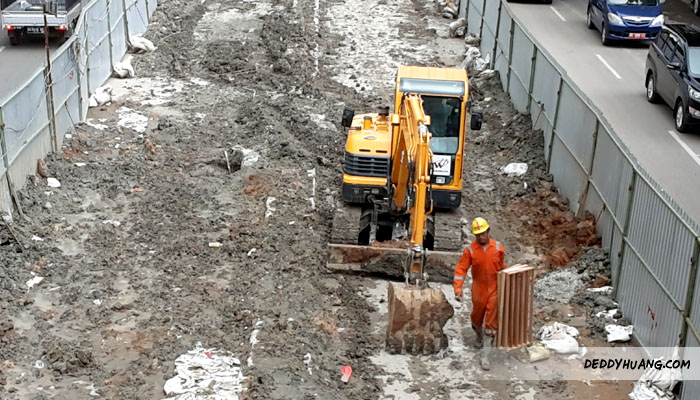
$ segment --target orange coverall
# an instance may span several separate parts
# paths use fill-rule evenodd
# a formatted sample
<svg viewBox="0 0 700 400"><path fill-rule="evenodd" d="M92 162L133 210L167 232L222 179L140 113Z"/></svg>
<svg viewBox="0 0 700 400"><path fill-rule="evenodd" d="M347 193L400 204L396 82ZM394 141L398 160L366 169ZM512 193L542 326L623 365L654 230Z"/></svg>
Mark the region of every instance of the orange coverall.
<svg viewBox="0 0 700 400"><path fill-rule="evenodd" d="M505 269L504 260L505 251L501 243L489 238L489 243L485 251L480 244L475 241L466 247L456 267L454 278L454 290L456 295L462 292L465 278L470 267L473 267L472 272L473 283L472 288L472 297L473 309L470 316L472 324L477 327L482 326L485 316L487 333L494 334L498 327L497 313L498 309L497 276L498 271Z"/></svg>

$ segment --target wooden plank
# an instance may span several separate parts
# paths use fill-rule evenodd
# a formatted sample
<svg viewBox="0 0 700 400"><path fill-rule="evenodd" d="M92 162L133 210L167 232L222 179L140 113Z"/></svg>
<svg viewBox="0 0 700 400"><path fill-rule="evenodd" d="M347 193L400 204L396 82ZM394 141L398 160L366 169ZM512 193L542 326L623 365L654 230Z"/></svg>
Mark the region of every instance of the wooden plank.
<svg viewBox="0 0 700 400"><path fill-rule="evenodd" d="M503 347L503 343L504 335L503 337L504 315L504 288L505 274L500 272L497 275L497 281L498 303L498 321L497 342L497 347Z"/></svg>

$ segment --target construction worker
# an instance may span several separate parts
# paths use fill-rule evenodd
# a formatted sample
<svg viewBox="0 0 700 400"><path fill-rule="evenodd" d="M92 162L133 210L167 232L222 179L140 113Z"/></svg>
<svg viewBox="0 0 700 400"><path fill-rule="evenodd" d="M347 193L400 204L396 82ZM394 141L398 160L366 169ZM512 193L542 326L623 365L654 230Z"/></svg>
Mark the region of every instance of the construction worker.
<svg viewBox="0 0 700 400"><path fill-rule="evenodd" d="M456 267L454 277L454 290L457 301L463 300L463 286L468 270L472 267L473 284L471 289L473 309L470 315L472 326L476 334L476 347L481 349L480 362L483 370L490 370L490 364L488 358L497 329L497 314L498 306L497 283L497 272L506 268L504 264L504 249L501 243L490 238L490 227L485 219L478 217L472 221L472 232L477 239L466 247ZM484 335L489 336L484 343Z"/></svg>

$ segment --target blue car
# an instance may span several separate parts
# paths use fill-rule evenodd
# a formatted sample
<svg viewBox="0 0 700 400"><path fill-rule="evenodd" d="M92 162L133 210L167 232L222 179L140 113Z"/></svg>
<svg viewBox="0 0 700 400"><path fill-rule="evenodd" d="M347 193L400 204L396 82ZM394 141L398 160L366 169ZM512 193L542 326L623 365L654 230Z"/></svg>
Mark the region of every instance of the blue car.
<svg viewBox="0 0 700 400"><path fill-rule="evenodd" d="M634 40L653 41L659 33L664 22L664 17L660 6L665 0L589 0L587 14L587 24L590 29L598 29L601 33L601 41L603 45L608 45L614 40Z"/></svg>

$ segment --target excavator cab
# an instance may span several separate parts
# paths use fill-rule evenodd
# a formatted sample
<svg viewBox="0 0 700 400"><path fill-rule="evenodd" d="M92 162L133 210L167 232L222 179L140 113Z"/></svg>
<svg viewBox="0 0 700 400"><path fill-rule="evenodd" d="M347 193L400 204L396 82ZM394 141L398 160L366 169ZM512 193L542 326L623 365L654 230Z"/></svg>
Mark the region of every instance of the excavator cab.
<svg viewBox="0 0 700 400"><path fill-rule="evenodd" d="M342 188L342 200L336 209L329 247L331 269L360 271L404 277L404 286L389 285L389 320L386 343L388 351L431 354L447 346L447 339L441 329L454 312L440 289L429 287L428 281L452 282L454 268L463 250L460 209L463 180L464 145L469 111L467 73L462 69L403 66L397 71L394 110L392 114L387 106L380 107L377 112L357 115L351 110L343 111L342 124L347 129ZM470 128L481 128L481 115L473 112L470 122Z"/></svg>

